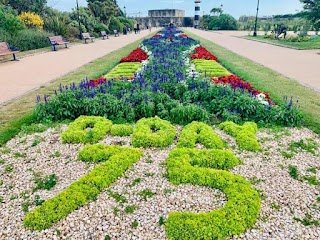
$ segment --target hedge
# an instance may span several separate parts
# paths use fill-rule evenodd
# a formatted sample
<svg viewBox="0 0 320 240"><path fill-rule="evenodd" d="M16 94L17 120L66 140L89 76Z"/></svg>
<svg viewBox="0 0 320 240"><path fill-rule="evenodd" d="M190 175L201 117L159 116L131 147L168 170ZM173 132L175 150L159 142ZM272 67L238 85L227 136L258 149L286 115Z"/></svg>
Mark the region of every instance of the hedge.
<svg viewBox="0 0 320 240"><path fill-rule="evenodd" d="M257 140L256 135L258 129L256 123L252 122L247 122L242 126L238 125L233 122L225 122L220 124L220 128L232 136L235 137L236 141L241 149L247 150L250 151L257 151L261 150L261 146Z"/></svg>
<svg viewBox="0 0 320 240"><path fill-rule="evenodd" d="M112 122L103 117L91 116L81 116L74 121L74 122L70 124L67 130L63 132L61 136L63 143L95 143L104 138L109 131L112 125Z"/></svg>
<svg viewBox="0 0 320 240"><path fill-rule="evenodd" d="M224 192L228 200L224 207L210 212L197 214L189 212L176 212L170 213L165 226L168 239L222 239L243 233L247 229L253 226L257 219L260 210L261 200L258 192L251 187L250 183L240 176L233 174L225 170L232 168L239 162L232 153L222 150L206 150L184 149L182 148L173 150L166 161L169 178L173 184L191 184L210 187Z"/></svg>
<svg viewBox="0 0 320 240"><path fill-rule="evenodd" d="M182 130L180 138L177 147L182 148L195 148L195 143L199 143L203 144L206 148L213 149L222 149L224 146L224 144L220 137L217 133L215 133L211 127L204 123L198 122L192 122L192 123L188 125Z"/></svg>
<svg viewBox="0 0 320 240"><path fill-rule="evenodd" d="M91 155L92 159L96 159L101 155L107 156L100 161L107 161L97 166L93 170L79 180L71 184L67 189L60 193L55 197L45 201L42 205L37 207L26 215L24 221L24 225L28 228L38 230L47 229L60 220L80 207L86 204L90 201L94 201L100 193L102 191L116 181L128 169L137 161L138 161L143 154L142 150L131 148L124 148L117 146L100 146L98 147L94 145L85 148L88 152L92 147ZM85 160L90 161L90 159L84 159Z"/></svg>
<svg viewBox="0 0 320 240"><path fill-rule="evenodd" d="M169 121L163 120L156 116L157 117L151 118L144 118L138 121L132 135L131 144L135 147L152 147L163 148L167 147L172 144L176 136L176 129Z"/></svg>

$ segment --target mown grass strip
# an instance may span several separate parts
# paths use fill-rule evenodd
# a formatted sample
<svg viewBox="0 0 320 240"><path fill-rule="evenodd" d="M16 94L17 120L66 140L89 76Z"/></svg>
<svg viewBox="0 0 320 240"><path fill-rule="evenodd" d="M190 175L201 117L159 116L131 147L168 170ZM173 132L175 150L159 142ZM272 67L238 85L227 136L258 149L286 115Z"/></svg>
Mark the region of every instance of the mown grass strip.
<svg viewBox="0 0 320 240"><path fill-rule="evenodd" d="M37 95L51 95L55 89L58 89L60 83L64 85L67 85L71 83L78 83L86 77L91 79L99 77L105 74L117 65L123 56L127 56L132 51L137 48L142 40L140 39L120 49L110 53L82 67L43 86L36 90L8 103L0 108L0 146L4 145L4 144L18 133L23 125L30 125L34 120L34 116L32 115L32 111L36 105L36 99ZM153 36L153 33L145 37L147 38Z"/></svg>
<svg viewBox="0 0 320 240"><path fill-rule="evenodd" d="M246 36L243 38L251 40L262 42L279 46L296 49L299 50L305 50L320 49L320 37L315 38L305 42L288 42L290 41L272 39L264 38L264 36L259 36L255 37L251 36Z"/></svg>
<svg viewBox="0 0 320 240"><path fill-rule="evenodd" d="M272 99L279 103L283 102L283 96L293 97L296 100L298 100L305 119L304 125L319 134L320 132L320 93L300 84L299 82L286 77L247 58L239 55L216 44L210 41L200 37L184 29L185 32L191 37L200 41L201 45L205 47L219 58L219 62L230 71L241 78L250 83L257 89L262 91L269 92Z"/></svg>

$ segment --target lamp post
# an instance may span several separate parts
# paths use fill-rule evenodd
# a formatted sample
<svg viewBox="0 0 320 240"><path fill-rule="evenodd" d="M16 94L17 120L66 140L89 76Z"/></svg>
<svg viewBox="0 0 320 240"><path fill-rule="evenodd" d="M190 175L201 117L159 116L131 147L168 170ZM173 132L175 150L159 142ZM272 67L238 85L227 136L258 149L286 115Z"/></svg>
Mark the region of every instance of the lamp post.
<svg viewBox="0 0 320 240"><path fill-rule="evenodd" d="M257 36L257 24L258 18L259 4L259 0L258 0L257 7L256 17L255 20L254 31L253 36Z"/></svg>
<svg viewBox="0 0 320 240"><path fill-rule="evenodd" d="M78 0L76 0L77 8L78 21L79 27L79 39L83 40L82 39L82 32L80 20L80 16L79 7Z"/></svg>
<svg viewBox="0 0 320 240"><path fill-rule="evenodd" d="M126 6L124 6L124 15L126 19Z"/></svg>

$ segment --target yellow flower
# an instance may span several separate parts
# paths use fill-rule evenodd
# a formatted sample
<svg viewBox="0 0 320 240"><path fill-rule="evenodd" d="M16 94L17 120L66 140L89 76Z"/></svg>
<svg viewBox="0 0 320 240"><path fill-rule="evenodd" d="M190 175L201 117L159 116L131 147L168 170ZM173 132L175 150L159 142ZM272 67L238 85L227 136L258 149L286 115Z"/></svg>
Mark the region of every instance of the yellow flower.
<svg viewBox="0 0 320 240"><path fill-rule="evenodd" d="M29 28L35 28L39 30L42 30L43 28L44 22L42 18L38 14L30 12L23 12L23 13L19 15L19 19Z"/></svg>

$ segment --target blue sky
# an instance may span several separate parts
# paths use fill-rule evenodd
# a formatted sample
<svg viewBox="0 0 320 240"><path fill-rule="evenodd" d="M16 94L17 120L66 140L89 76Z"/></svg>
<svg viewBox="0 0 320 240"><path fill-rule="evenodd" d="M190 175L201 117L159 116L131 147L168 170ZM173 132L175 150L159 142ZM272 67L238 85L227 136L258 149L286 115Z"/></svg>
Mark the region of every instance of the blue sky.
<svg viewBox="0 0 320 240"><path fill-rule="evenodd" d="M127 13L134 16L140 12L142 16L146 16L149 9L160 9L173 8L185 10L187 16L194 16L194 0L158 0L154 1L140 0L118 0L118 4L122 9L125 5ZM202 0L201 7L201 13L209 13L213 7L219 7L222 3L224 12L228 13L237 18L242 15L255 15L257 4L257 0ZM299 0L260 0L260 5L259 16L267 16L279 14L294 13L298 10L302 10L302 6ZM63 11L69 11L76 6L76 0L48 0L48 5ZM80 6L86 6L87 4L86 0L78 0Z"/></svg>

